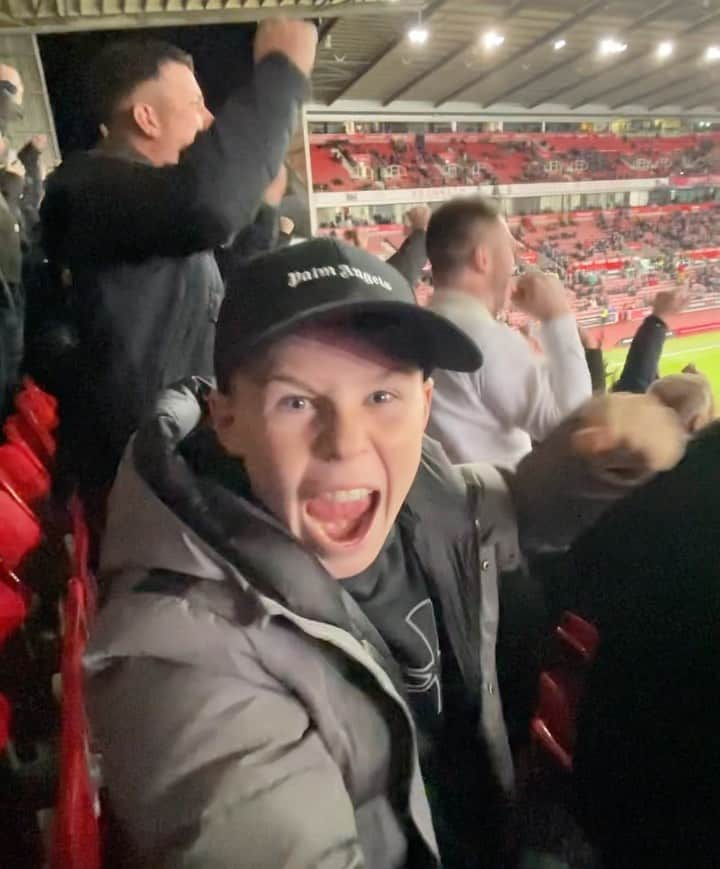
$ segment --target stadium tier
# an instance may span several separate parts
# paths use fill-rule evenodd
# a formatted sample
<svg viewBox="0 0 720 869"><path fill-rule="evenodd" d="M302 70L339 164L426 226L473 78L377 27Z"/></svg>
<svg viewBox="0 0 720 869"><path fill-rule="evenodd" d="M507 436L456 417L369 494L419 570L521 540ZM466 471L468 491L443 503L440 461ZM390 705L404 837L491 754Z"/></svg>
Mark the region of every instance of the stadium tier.
<svg viewBox="0 0 720 869"><path fill-rule="evenodd" d="M422 188L490 184L515 184L551 181L603 180L677 176L679 186L690 177L720 176L720 135L714 133L656 137L640 136L632 137L610 134L475 133L419 134L385 134L316 134L311 137L310 151L314 191L319 192L370 189Z"/></svg>
<svg viewBox="0 0 720 869"><path fill-rule="evenodd" d="M710 309L720 305L720 248L713 243L720 236L720 204L709 202L696 205L649 206L634 208L509 217L508 222L515 236L523 243L525 261L556 271L564 277L580 324L588 326L631 320L644 316L655 293L685 285L689 292L688 310ZM323 234L353 232L367 249L386 259L403 242L404 230L400 224L380 224L349 229L326 227L320 230ZM511 315L511 322L521 325L525 319L522 315ZM427 286L420 293L426 295Z"/></svg>

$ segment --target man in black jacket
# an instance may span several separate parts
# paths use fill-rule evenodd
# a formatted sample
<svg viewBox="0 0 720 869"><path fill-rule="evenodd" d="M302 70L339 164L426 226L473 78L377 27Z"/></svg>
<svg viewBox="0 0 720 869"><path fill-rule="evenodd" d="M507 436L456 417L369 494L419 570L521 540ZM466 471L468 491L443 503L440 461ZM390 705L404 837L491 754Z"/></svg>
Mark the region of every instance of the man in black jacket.
<svg viewBox="0 0 720 869"><path fill-rule="evenodd" d="M641 393L646 392L654 380L658 379L658 368L668 330L667 317L679 313L688 302L688 294L683 290L677 289L670 291L662 291L657 294L653 303L652 313L644 320L634 336L621 376L613 387L614 391Z"/></svg>
<svg viewBox="0 0 720 869"><path fill-rule="evenodd" d="M629 869L637 867L711 869L720 865L720 702L720 559L720 462L720 425L715 423L691 441L685 458L678 466L616 505L573 547L567 568L568 586L574 577L577 599L569 603L597 624L601 640L579 723L574 771L584 823L612 869Z"/></svg>
<svg viewBox="0 0 720 869"><path fill-rule="evenodd" d="M96 118L104 136L98 150L71 156L50 179L42 211L44 242L47 254L65 280L78 339L71 379L62 395L61 467L87 491L101 491L111 482L123 448L158 391L189 374L211 375L214 326L224 289L213 252L253 220L266 188L279 171L314 61L317 37L314 28L305 22L271 19L260 25L255 42L255 68L251 82L234 91L215 120L207 109L189 57L172 46L156 42L115 43L102 53L93 79L101 88Z"/></svg>

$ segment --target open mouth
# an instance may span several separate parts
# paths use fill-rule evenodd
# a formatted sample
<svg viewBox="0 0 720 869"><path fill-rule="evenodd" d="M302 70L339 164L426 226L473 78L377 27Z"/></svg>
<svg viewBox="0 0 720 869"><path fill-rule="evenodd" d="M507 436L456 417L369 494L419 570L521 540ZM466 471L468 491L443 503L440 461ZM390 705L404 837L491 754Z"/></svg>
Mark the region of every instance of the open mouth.
<svg viewBox="0 0 720 869"><path fill-rule="evenodd" d="M346 548L360 544L366 537L376 512L379 501L379 492L365 488L330 491L305 502L304 509L308 530L324 545Z"/></svg>

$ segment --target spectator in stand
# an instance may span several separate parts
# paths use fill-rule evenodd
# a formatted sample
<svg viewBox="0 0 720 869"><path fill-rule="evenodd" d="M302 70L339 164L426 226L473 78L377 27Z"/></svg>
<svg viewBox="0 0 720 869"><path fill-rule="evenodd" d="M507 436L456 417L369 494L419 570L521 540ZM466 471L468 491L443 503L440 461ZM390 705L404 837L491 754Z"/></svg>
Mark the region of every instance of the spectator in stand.
<svg viewBox="0 0 720 869"><path fill-rule="evenodd" d="M312 24L273 18L260 24L255 41L255 68L252 80L232 93L215 122L205 105L190 57L172 46L152 40L113 43L102 52L91 78L98 91L97 120L108 132L95 152L72 155L51 177L41 212L47 256L71 280L68 294L79 339L72 367L74 374L62 396L61 466L86 491L100 497L112 480L125 444L159 390L187 375L211 375L215 322L224 290L213 251L254 219L263 195L280 168L307 87L314 60L317 36Z"/></svg>
<svg viewBox="0 0 720 869"><path fill-rule="evenodd" d="M24 300L22 284L22 258L20 212L0 193L0 420L4 416L19 378L23 347ZM22 79L14 67L0 63L0 140L3 140L9 126L22 116L22 105L24 90ZM24 183L25 169L18 159L10 159L5 168L6 180L14 179L21 190ZM9 150L6 140L1 142L7 156Z"/></svg>
<svg viewBox="0 0 720 869"><path fill-rule="evenodd" d="M646 392L652 383L658 376L658 368L668 329L666 318L680 312L687 303L688 295L684 288L671 291L663 291L657 294L654 301L652 313L644 320L634 336L621 376L613 387L614 391L619 391L640 393Z"/></svg>
<svg viewBox="0 0 720 869"><path fill-rule="evenodd" d="M720 703L720 633L720 535L720 424L713 424L690 440L685 461L611 509L573 548L567 561L568 588L574 587L576 597L564 603L597 624L601 640L589 679L579 720L573 771L583 826L603 855L602 865L616 869L679 869L716 869L720 864L718 821L720 814Z"/></svg>
<svg viewBox="0 0 720 869"><path fill-rule="evenodd" d="M455 463L484 459L511 468L531 449L532 441L542 441L552 429L592 394L590 375L565 288L556 276L531 271L513 282L518 246L493 203L479 197L453 200L434 212L428 228L427 245L436 290L430 308L449 319L473 337L487 362L480 371L467 375L439 371L435 373L436 392L429 432L441 442ZM506 306L511 295L516 306L541 323L538 336L545 358L538 357L521 335L495 319Z"/></svg>
<svg viewBox="0 0 720 869"><path fill-rule="evenodd" d="M455 469L437 444L423 439L436 365L470 371L482 362L476 345L449 322L418 307L399 273L366 252L326 239L317 239L249 260L230 280L219 320L215 354L218 391L195 379L167 391L127 452L113 492L102 564L111 585L88 650L88 697L94 736L101 746L110 805L133 852L126 861L137 867L168 867L429 869L504 866L504 799L512 789L513 772L495 669L499 571L519 565L520 547L564 546L628 489L678 462L685 442L674 414L646 396L609 396L593 401L508 475L483 464ZM631 468L620 459L629 452L636 458ZM135 544L152 527L146 546Z"/></svg>
<svg viewBox="0 0 720 869"><path fill-rule="evenodd" d="M423 269L427 261L426 240L426 234L431 215L430 207L422 205L410 209L405 216L405 223L409 230L408 236L400 247L387 261L391 265L398 270L412 288L420 280ZM363 247L357 229L349 229L344 232L343 237L345 242L356 247Z"/></svg>

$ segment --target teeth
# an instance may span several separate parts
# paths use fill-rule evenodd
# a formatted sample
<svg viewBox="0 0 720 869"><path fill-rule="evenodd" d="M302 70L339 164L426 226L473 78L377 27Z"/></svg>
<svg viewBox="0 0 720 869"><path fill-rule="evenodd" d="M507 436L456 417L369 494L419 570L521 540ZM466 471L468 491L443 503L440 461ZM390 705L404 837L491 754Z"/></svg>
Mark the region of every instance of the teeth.
<svg viewBox="0 0 720 869"><path fill-rule="evenodd" d="M338 490L333 492L327 493L322 496L324 499L336 502L343 503L361 500L367 497L371 494L371 490L364 488L357 488L359 489L343 490Z"/></svg>

